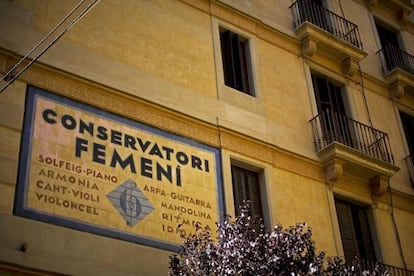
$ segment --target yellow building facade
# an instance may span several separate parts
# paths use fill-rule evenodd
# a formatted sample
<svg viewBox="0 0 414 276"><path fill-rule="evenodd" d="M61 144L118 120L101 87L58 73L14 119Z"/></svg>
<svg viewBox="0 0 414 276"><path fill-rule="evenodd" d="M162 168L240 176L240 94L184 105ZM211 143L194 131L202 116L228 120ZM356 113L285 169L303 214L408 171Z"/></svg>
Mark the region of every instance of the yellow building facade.
<svg viewBox="0 0 414 276"><path fill-rule="evenodd" d="M191 232L197 223L214 229L215 224L225 213L235 217L241 200L250 199L255 214L262 217L268 230L279 223L286 227L304 221L311 225L318 250L348 258L355 255L406 270L414 271L414 25L412 1L319 0L275 1L204 0L40 1L0 1L0 69L2 77L0 100L0 274L15 275L167 275L169 257L180 245L179 231Z"/></svg>

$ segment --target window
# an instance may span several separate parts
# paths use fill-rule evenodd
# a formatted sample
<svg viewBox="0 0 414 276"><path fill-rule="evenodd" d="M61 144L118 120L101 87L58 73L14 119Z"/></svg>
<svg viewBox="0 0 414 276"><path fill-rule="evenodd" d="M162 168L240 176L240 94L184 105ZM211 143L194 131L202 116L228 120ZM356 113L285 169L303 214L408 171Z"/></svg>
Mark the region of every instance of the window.
<svg viewBox="0 0 414 276"><path fill-rule="evenodd" d="M298 0L298 4L300 19L301 17L301 22L307 21L325 30L327 30L328 26L324 8L322 1L323 0Z"/></svg>
<svg viewBox="0 0 414 276"><path fill-rule="evenodd" d="M235 212L236 216L240 215L239 206L243 204L243 201L249 201L251 212L253 217L263 218L261 198L260 190L259 177L259 173L233 165L231 167L232 179L234 202L235 208Z"/></svg>
<svg viewBox="0 0 414 276"><path fill-rule="evenodd" d="M400 116L404 130L405 135L407 144L409 149L410 155L414 155L414 117L409 115L405 113L400 111Z"/></svg>
<svg viewBox="0 0 414 276"><path fill-rule="evenodd" d="M363 259L376 261L376 258L370 229L368 219L366 208L356 205L337 199L335 199L335 203L343 248L346 261L352 261L357 256Z"/></svg>
<svg viewBox="0 0 414 276"><path fill-rule="evenodd" d="M220 28L220 41L225 85L229 86L239 91L254 96L251 67L252 69L251 62L249 44L249 40L237 34L223 28Z"/></svg>
<svg viewBox="0 0 414 276"><path fill-rule="evenodd" d="M383 25L376 23L376 27L378 35L381 45L382 52L385 62L386 68L387 66L387 71L390 71L397 67L405 70L409 68L409 62L401 49L400 45L398 41L398 33L387 27Z"/></svg>
<svg viewBox="0 0 414 276"><path fill-rule="evenodd" d="M406 140L408 146L409 152L409 154L405 159L408 169L412 186L414 187L414 117L406 113L400 111L400 116L404 131Z"/></svg>
<svg viewBox="0 0 414 276"><path fill-rule="evenodd" d="M319 75L312 74L312 81L314 89L318 111L320 113L326 110L331 110L340 114L345 115L345 107L341 91L341 87L332 81L323 76Z"/></svg>
<svg viewBox="0 0 414 276"><path fill-rule="evenodd" d="M397 37L397 33L388 28L383 26L383 25L376 23L376 26L378 34L380 41L382 47L386 47L387 45L391 44L397 47L399 47L398 39Z"/></svg>
<svg viewBox="0 0 414 276"><path fill-rule="evenodd" d="M347 145L352 146L352 138L350 132L350 128L348 120L345 118L346 114L346 110L341 86L329 79L321 75L312 74L312 80L316 101L316 103L321 122L321 129L324 139L328 144L334 141L340 142Z"/></svg>

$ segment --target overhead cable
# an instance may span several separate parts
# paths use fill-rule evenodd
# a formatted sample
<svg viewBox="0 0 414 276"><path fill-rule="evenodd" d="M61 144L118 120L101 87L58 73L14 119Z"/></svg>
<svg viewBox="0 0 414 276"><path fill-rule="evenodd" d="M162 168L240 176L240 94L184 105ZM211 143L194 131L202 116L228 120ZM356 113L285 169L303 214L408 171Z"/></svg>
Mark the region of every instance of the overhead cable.
<svg viewBox="0 0 414 276"><path fill-rule="evenodd" d="M1 77L0 82L7 81L0 89L0 94L8 87L24 72L36 61L53 45L71 28L84 16L94 7L101 1L99 0L93 0L71 20L67 20L76 12L77 12L85 1L86 0L81 0L56 26L35 45L32 49L13 66L7 71L5 75ZM29 56L39 49L42 44L53 35L55 35L50 42L44 47L40 51L35 57L31 58ZM20 65L27 60L31 60L24 67L19 70L17 70ZM66 26L59 32L57 32L58 28L59 28L66 23Z"/></svg>

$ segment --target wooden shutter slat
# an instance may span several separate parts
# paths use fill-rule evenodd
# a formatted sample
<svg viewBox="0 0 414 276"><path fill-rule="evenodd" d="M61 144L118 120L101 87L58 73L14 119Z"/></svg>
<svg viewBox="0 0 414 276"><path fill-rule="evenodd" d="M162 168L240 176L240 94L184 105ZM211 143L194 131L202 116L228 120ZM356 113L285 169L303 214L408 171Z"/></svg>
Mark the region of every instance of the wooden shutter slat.
<svg viewBox="0 0 414 276"><path fill-rule="evenodd" d="M240 214L239 207L243 202L244 198L243 194L243 190L242 186L243 186L242 176L242 172L239 167L233 166L231 167L232 175L233 192L235 209L236 216Z"/></svg>
<svg viewBox="0 0 414 276"><path fill-rule="evenodd" d="M361 245L364 249L364 254L366 259L372 260L376 260L375 253L372 241L371 233L368 221L367 215L365 210L359 207L358 212L358 218L360 226L361 239Z"/></svg>
<svg viewBox="0 0 414 276"><path fill-rule="evenodd" d="M335 200L335 204L337 213L344 253L346 261L352 261L357 256L364 259L368 259L374 261L376 260L374 247L370 230L367 213L365 208L339 200Z"/></svg>
<svg viewBox="0 0 414 276"><path fill-rule="evenodd" d="M353 224L350 210L349 206L345 203L340 201L336 201L335 203L340 231L343 248L344 252L344 256L347 261L352 261L358 254L355 237L355 234L353 230Z"/></svg>
<svg viewBox="0 0 414 276"><path fill-rule="evenodd" d="M260 190L260 185L258 177L258 174L253 172L250 174L249 181L249 187L251 206L252 214L256 217L262 217L261 199Z"/></svg>
<svg viewBox="0 0 414 276"><path fill-rule="evenodd" d="M236 215L240 214L239 213L239 207L243 202L248 200L251 203L249 203L252 215L262 218L262 211L260 191L260 185L258 175L258 173L251 171L232 165L231 169L232 171L233 193L236 211Z"/></svg>

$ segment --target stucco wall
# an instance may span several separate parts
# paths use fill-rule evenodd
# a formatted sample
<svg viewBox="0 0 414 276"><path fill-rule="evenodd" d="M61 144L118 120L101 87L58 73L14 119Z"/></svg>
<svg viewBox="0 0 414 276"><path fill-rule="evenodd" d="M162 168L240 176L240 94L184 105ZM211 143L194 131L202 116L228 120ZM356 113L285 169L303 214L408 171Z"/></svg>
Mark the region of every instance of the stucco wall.
<svg viewBox="0 0 414 276"><path fill-rule="evenodd" d="M333 202L334 195L340 195L362 203L372 211L383 260L396 265L402 265L387 194L380 198L373 197L368 183L353 175L347 174L335 183L325 182L323 168L314 150L311 129L308 121L315 115L315 100L309 75L311 70L321 70L347 86L346 91L354 119L369 125L371 119L374 127L388 133L396 162L401 169L391 180L392 187L398 190L393 210L405 258L409 267L414 269L412 236L414 227L413 207L409 200L414 193L408 182L408 173L403 160L407 151L402 146L402 134L396 111L399 105L413 108L412 96L396 105L390 99L377 56L378 44L372 18L360 1L332 1L329 7L358 24L367 56L361 63L363 74L350 77L342 77L339 65L321 56L312 61L302 56L299 42L295 36L288 7L292 1L234 1L230 0L214 2L195 1L191 4L173 0L136 1L122 0L118 1L102 1L80 21L39 60L36 71L21 77L27 82L36 83L59 94L69 90L79 99L94 104L93 97L82 96L82 92L97 87L138 106L138 102L154 106L155 113L147 115L154 124L159 122L158 112L172 121L168 130L191 138L203 136L199 132L192 136L192 130L203 131L212 128L213 138L206 142L221 149L225 201L228 213L233 214L234 205L232 198L230 164L233 158L254 165L264 174L268 228L279 222L286 227L305 220L312 227L317 248L331 254L341 254L340 239ZM167 274L169 252L13 216L13 210L24 109L26 85L23 81L17 81L0 95L0 260L7 263L72 274L129 275L139 271L141 275ZM10 55L25 55L78 1L16 1L0 2L0 49ZM218 26L229 26L250 38L257 96L252 98L223 85ZM230 140L219 128L225 129L235 137L240 134L248 138ZM111 112L133 118L131 111L120 109ZM405 30L406 43L411 46L414 36ZM56 77L62 76L80 84L75 86ZM26 241L29 249L24 253L18 249ZM0 59L0 69L4 71L7 66ZM251 138L249 146L232 142L245 142ZM111 104L99 104L99 108L109 108Z"/></svg>

